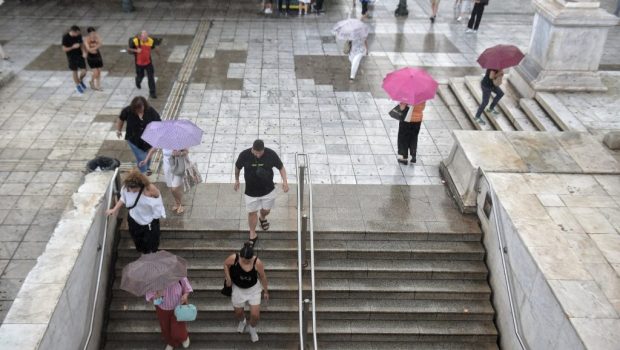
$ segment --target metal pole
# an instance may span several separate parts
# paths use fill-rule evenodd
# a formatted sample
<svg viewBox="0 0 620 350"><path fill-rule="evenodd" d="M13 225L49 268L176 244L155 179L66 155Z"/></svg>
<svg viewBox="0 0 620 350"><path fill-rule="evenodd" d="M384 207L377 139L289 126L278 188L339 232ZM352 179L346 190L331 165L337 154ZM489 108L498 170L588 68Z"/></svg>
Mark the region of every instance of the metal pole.
<svg viewBox="0 0 620 350"><path fill-rule="evenodd" d="M308 299L304 299L303 314L303 329L304 337L303 335L304 343L308 338L308 317L310 300ZM307 348L307 344L303 344L306 346Z"/></svg>
<svg viewBox="0 0 620 350"><path fill-rule="evenodd" d="M302 228L301 247L302 251L301 252L303 266L305 269L308 265L306 246L308 231L308 217L305 213L302 217Z"/></svg>
<svg viewBox="0 0 620 350"><path fill-rule="evenodd" d="M303 213L304 207L304 195L305 175L305 168L306 170L305 164L301 164L303 165L299 165L298 174L298 179L300 195L299 194L300 201L299 205L301 206L301 210Z"/></svg>

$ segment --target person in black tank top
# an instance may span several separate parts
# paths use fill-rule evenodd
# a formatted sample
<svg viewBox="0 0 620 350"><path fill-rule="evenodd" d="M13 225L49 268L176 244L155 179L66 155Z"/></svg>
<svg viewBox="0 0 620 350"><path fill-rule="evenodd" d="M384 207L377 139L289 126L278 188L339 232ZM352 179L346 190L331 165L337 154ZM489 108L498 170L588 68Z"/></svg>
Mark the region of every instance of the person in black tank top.
<svg viewBox="0 0 620 350"><path fill-rule="evenodd" d="M256 329L260 314L261 291L266 302L269 300L268 285L263 263L254 253L251 242L246 242L238 254L231 254L224 262L225 282L227 286L232 286L232 294L231 299L236 317L239 321L238 332L242 333L247 329L250 334L252 343L259 340ZM250 311L250 320L248 326L243 308L249 303Z"/></svg>

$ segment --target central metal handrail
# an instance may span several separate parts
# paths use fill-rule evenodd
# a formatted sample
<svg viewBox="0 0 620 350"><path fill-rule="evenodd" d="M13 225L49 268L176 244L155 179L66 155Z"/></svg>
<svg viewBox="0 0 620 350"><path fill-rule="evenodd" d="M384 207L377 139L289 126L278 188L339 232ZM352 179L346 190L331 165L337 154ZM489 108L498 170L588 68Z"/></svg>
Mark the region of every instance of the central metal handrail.
<svg viewBox="0 0 620 350"><path fill-rule="evenodd" d="M298 299L299 321L299 350L305 350L308 332L308 326L307 317L309 312L308 307L311 306L312 330L313 350L318 350L316 326L315 266L314 251L313 203L313 199L310 173L309 158L307 154L303 153L297 153L295 159L297 174L297 220L298 228L297 232L298 244ZM309 267L310 271L310 300L304 297L303 281L305 269ZM308 215L304 215L304 187L307 179L308 189ZM310 252L310 261L307 265L305 252L306 248L306 231L309 231Z"/></svg>
<svg viewBox="0 0 620 350"><path fill-rule="evenodd" d="M94 323L99 295L103 265L103 261L105 257L108 228L110 218L106 215L104 210L105 220L103 231L103 236L101 242L99 243L100 253L96 283L89 325L89 332L83 348L84 350L88 349L89 344L92 337ZM106 193L107 198L106 203L105 210L110 209L114 195L120 188L120 183L118 179L119 171L118 166L115 170Z"/></svg>
<svg viewBox="0 0 620 350"><path fill-rule="evenodd" d="M478 183L476 187L479 192L479 182L480 178L484 178L488 186L488 191L491 196L491 210L492 212L498 239L499 253L501 258L503 273L507 291L512 320L516 337L522 349L527 350L529 349L525 340L521 336L521 325L520 318L517 317L517 312L513 300L513 289L511 280L511 276L508 271L505 255L508 253L508 249L504 242L503 231L500 225L500 219L497 210L496 204L498 203L496 194L490 181L485 171L481 168L479 168L479 174Z"/></svg>

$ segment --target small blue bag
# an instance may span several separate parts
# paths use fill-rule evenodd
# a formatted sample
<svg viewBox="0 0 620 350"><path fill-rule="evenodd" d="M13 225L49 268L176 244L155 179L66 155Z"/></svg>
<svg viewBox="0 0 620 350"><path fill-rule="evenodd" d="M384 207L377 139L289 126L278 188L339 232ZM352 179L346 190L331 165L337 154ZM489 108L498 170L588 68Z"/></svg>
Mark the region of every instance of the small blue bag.
<svg viewBox="0 0 620 350"><path fill-rule="evenodd" d="M174 313L177 320L177 321L182 322L186 322L193 321L196 319L197 315L197 308L192 304L187 304L185 305L179 305L175 307Z"/></svg>

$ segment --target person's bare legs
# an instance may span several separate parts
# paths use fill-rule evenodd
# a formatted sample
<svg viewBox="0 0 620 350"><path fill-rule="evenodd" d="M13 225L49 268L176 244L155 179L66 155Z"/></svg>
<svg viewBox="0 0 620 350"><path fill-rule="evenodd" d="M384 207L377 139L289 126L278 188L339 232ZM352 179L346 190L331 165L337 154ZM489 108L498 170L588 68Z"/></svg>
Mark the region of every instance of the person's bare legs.
<svg viewBox="0 0 620 350"><path fill-rule="evenodd" d="M256 228L258 221L258 212L256 211L248 213L248 220L250 233L249 234L249 239L252 240L256 238L257 236L256 232Z"/></svg>
<svg viewBox="0 0 620 350"><path fill-rule="evenodd" d="M256 327L260 318L260 305L250 305L250 319L249 323L252 327Z"/></svg>
<svg viewBox="0 0 620 350"><path fill-rule="evenodd" d="M179 214L184 212L184 208L182 204L183 193L183 189L182 186L180 186L176 187L170 188L172 194L175 201L175 206L173 206L173 211L175 211Z"/></svg>
<svg viewBox="0 0 620 350"><path fill-rule="evenodd" d="M87 73L88 72L84 69L80 69L79 79L77 83L78 84L80 84L83 80L85 77Z"/></svg>
<svg viewBox="0 0 620 350"><path fill-rule="evenodd" d="M73 71L72 72L72 77L74 81L75 84L78 85L79 85L81 81L78 77L78 72L79 71L75 70Z"/></svg>
<svg viewBox="0 0 620 350"><path fill-rule="evenodd" d="M242 321L245 319L244 308L240 308L234 307L234 310L235 316L238 321Z"/></svg>

